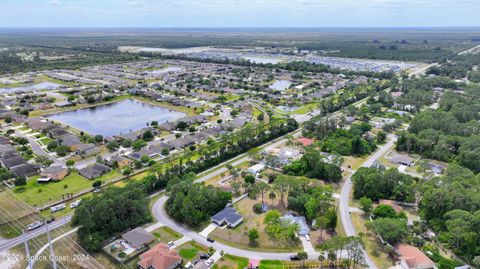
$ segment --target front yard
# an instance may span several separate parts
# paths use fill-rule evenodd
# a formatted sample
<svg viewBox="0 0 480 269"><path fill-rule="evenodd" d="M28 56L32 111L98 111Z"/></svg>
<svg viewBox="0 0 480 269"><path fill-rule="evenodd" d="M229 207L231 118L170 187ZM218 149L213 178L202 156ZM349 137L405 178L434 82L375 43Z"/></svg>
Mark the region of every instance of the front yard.
<svg viewBox="0 0 480 269"><path fill-rule="evenodd" d="M76 172L72 172L60 182L37 183L38 176L31 177L25 186L17 187L13 190L17 197L29 204L35 207L40 207L52 201L58 201L62 199L62 195L73 194L91 187L92 181L89 180L80 175Z"/></svg>
<svg viewBox="0 0 480 269"><path fill-rule="evenodd" d="M301 250L301 245L299 242L294 245L287 245L284 243L278 242L269 237L265 232L264 218L265 214L257 214L252 211L252 208L255 203L261 203L260 198L256 200L253 200L249 198L245 198L236 204L235 206L239 213L243 216L244 220L240 225L233 229L225 228L217 228L209 235L216 240L225 244L235 246L240 248L258 251L292 252L295 252ZM249 240L247 234L250 229L257 229L259 233L259 238L256 243L252 244Z"/></svg>

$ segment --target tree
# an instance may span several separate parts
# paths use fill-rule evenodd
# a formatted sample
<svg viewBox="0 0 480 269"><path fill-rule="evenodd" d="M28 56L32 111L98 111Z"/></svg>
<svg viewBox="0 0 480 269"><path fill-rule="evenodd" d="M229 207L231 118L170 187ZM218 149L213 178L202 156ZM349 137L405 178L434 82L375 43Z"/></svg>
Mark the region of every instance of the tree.
<svg viewBox="0 0 480 269"><path fill-rule="evenodd" d="M251 242L253 243L254 242L259 238L259 234L258 230L254 229L250 229L248 232L248 237L250 241Z"/></svg>
<svg viewBox="0 0 480 269"><path fill-rule="evenodd" d="M95 137L94 138L97 143L99 143L103 142L103 136L101 135L95 135Z"/></svg>
<svg viewBox="0 0 480 269"><path fill-rule="evenodd" d="M272 174L274 171L274 170L279 164L280 163L279 158L277 155L270 154L266 156L265 161L265 165L272 170Z"/></svg>
<svg viewBox="0 0 480 269"><path fill-rule="evenodd" d="M102 185L102 181L98 180L97 180L93 182L92 185L93 188L97 189Z"/></svg>
<svg viewBox="0 0 480 269"><path fill-rule="evenodd" d="M62 157L67 155L68 147L64 145L60 145L56 147L55 151L58 156Z"/></svg>
<svg viewBox="0 0 480 269"><path fill-rule="evenodd" d="M272 201L272 207L274 203L274 199L276 198L276 195L274 191L271 191L269 194L269 199L273 200Z"/></svg>
<svg viewBox="0 0 480 269"><path fill-rule="evenodd" d="M58 144L57 141L53 141L55 140L51 141L50 141L47 146L47 150L52 151L53 151L57 148Z"/></svg>
<svg viewBox="0 0 480 269"><path fill-rule="evenodd" d="M320 230L320 241L323 241L323 230L325 230L328 226L329 219L327 217L323 216L318 216L316 219L316 228Z"/></svg>
<svg viewBox="0 0 480 269"><path fill-rule="evenodd" d="M122 174L128 177L132 172L133 172L131 168L127 166L127 167L124 168L122 172Z"/></svg>
<svg viewBox="0 0 480 269"><path fill-rule="evenodd" d="M303 268L305 260L308 259L308 254L306 252L302 251L303 252L298 252L297 255L298 259L299 259L302 266Z"/></svg>
<svg viewBox="0 0 480 269"><path fill-rule="evenodd" d="M124 139L122 142L122 146L126 148L128 148L132 146L132 141L129 139Z"/></svg>
<svg viewBox="0 0 480 269"><path fill-rule="evenodd" d="M188 123L187 123L183 121L179 121L176 126L177 129L181 131L183 131L189 127Z"/></svg>
<svg viewBox="0 0 480 269"><path fill-rule="evenodd" d="M68 168L72 168L74 166L75 162L74 160L68 160L67 159L66 164Z"/></svg>
<svg viewBox="0 0 480 269"><path fill-rule="evenodd" d="M27 181L26 178L27 177L17 176L19 177L15 177L14 181L14 185L18 187L21 186L25 186Z"/></svg>
<svg viewBox="0 0 480 269"><path fill-rule="evenodd" d="M372 229L386 241L391 244L398 242L403 238L404 238L407 232L407 220L403 219L381 218L377 218L366 226Z"/></svg>
<svg viewBox="0 0 480 269"><path fill-rule="evenodd" d="M255 182L255 176L252 174L247 174L244 178L245 183L252 184L256 183Z"/></svg>
<svg viewBox="0 0 480 269"><path fill-rule="evenodd" d="M397 217L397 213L396 212L390 205L380 204L373 210L373 214L375 217L376 218L395 218Z"/></svg>
<svg viewBox="0 0 480 269"><path fill-rule="evenodd" d="M371 199L367 197L362 197L359 202L362 210L366 215L369 215L371 212L373 203Z"/></svg>
<svg viewBox="0 0 480 269"><path fill-rule="evenodd" d="M142 136L142 139L145 141L149 141L153 140L154 136L152 132L153 131L148 130L144 132Z"/></svg>
<svg viewBox="0 0 480 269"><path fill-rule="evenodd" d="M132 147L135 151L139 151L139 150L147 145L147 143L142 139L138 139L136 140L132 143Z"/></svg>
<svg viewBox="0 0 480 269"><path fill-rule="evenodd" d="M112 152L119 148L119 144L118 143L114 141L109 141L111 142L108 142L106 146L108 150Z"/></svg>

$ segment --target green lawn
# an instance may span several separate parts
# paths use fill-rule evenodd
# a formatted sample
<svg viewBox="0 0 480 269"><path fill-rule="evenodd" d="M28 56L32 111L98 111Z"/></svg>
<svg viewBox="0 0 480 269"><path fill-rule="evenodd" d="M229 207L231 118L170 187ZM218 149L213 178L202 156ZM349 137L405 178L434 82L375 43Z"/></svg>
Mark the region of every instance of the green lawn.
<svg viewBox="0 0 480 269"><path fill-rule="evenodd" d="M38 176L30 178L25 186L15 188L14 192L18 198L33 206L41 206L52 201L56 201L61 200L62 194L71 193L76 193L91 187L92 182L78 174L77 172L73 172L60 182L37 183Z"/></svg>
<svg viewBox="0 0 480 269"><path fill-rule="evenodd" d="M157 238L163 242L166 243L170 241L174 241L182 237L180 234L168 227L164 226L165 227L161 227L153 231L152 234Z"/></svg>
<svg viewBox="0 0 480 269"><path fill-rule="evenodd" d="M235 256L229 254L225 254L212 268L213 269L240 269L247 268L249 260L247 258Z"/></svg>
<svg viewBox="0 0 480 269"><path fill-rule="evenodd" d="M47 146L50 142L54 141L54 140L48 137L44 137L40 139L39 140L39 141L42 145Z"/></svg>

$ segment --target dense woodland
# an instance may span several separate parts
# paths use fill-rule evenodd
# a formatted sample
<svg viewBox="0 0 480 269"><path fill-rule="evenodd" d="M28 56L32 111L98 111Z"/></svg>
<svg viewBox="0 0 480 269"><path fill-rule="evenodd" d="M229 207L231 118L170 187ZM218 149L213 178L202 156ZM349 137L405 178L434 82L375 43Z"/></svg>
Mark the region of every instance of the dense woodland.
<svg viewBox="0 0 480 269"><path fill-rule="evenodd" d="M427 220L430 227L439 235L438 239L459 255L466 258L469 261L480 255L480 174L475 175L472 171L455 164L450 164L447 169L446 175L441 177L437 177L425 182L421 188L422 197L420 203L420 208L422 216Z"/></svg>
<svg viewBox="0 0 480 269"><path fill-rule="evenodd" d="M206 186L198 183L195 183L191 180L186 180L174 185L171 190L169 198L166 203L166 210L168 214L178 221L194 227L210 219L210 217L222 210L231 200L232 194L210 185Z"/></svg>
<svg viewBox="0 0 480 269"><path fill-rule="evenodd" d="M150 210L148 206L148 201L147 194L142 186L138 184L129 184L123 188L113 187L106 189L102 194L93 196L92 198L82 200L81 205L76 209L72 220L72 224L80 226L78 233L79 242L86 250L95 252L99 251L103 245L104 241L125 231L142 225L151 220Z"/></svg>
<svg viewBox="0 0 480 269"><path fill-rule="evenodd" d="M447 92L441 98L438 111L429 109L419 113L413 119L407 132L401 133L396 146L397 150L420 154L425 157L447 162L456 162L470 169L476 173L480 172L480 121L480 104L478 99L453 93L454 92Z"/></svg>

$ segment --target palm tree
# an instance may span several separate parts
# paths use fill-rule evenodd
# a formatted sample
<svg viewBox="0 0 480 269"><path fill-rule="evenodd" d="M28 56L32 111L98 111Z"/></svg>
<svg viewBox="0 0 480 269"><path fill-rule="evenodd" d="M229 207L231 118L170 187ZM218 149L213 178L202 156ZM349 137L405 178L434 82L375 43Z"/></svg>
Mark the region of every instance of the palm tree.
<svg viewBox="0 0 480 269"><path fill-rule="evenodd" d="M320 263L320 269L324 268L323 267L323 263L325 259L324 255L322 254L324 253L321 253L318 258L318 259Z"/></svg>
<svg viewBox="0 0 480 269"><path fill-rule="evenodd" d="M269 194L269 199L273 200L272 201L272 205L273 207L274 200L276 197L276 195L274 191L272 190Z"/></svg>

